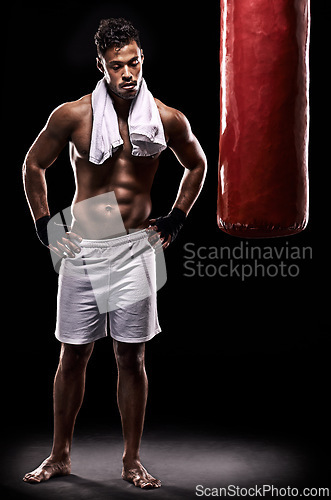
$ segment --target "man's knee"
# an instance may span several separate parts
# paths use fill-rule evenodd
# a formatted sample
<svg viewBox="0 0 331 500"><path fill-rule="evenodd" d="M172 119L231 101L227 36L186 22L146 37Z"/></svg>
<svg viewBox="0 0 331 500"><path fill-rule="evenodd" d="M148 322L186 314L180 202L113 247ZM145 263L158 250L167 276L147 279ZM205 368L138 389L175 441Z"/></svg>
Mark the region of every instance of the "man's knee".
<svg viewBox="0 0 331 500"><path fill-rule="evenodd" d="M60 360L60 366L63 372L68 374L74 372L85 370L89 359L93 351L94 343L87 344L81 345L77 345L65 344L63 343L61 347Z"/></svg>
<svg viewBox="0 0 331 500"><path fill-rule="evenodd" d="M144 369L145 365L145 343L126 343L114 341L114 351L118 368L119 370L134 371L136 372Z"/></svg>

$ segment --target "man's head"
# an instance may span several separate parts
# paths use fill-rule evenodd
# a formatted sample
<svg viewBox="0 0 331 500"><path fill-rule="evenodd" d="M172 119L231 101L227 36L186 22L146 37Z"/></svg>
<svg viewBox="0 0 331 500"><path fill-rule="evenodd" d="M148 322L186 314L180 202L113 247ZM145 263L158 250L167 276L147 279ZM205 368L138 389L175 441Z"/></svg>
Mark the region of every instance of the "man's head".
<svg viewBox="0 0 331 500"><path fill-rule="evenodd" d="M97 33L94 38L97 48L98 55L97 60L97 67L103 73L109 88L114 94L124 99L133 99L139 90L142 78L142 71L143 55L140 44L139 33L130 22L122 18L116 19L111 19L101 20Z"/></svg>

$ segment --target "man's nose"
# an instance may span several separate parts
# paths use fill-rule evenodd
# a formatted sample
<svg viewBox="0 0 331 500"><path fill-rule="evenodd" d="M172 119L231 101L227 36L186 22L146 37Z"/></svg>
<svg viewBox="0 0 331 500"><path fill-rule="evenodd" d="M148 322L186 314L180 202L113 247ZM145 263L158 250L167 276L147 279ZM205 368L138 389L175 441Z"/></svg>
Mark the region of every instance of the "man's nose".
<svg viewBox="0 0 331 500"><path fill-rule="evenodd" d="M128 80L132 79L132 75L130 71L129 70L128 66L124 66L123 70L122 77L124 80Z"/></svg>

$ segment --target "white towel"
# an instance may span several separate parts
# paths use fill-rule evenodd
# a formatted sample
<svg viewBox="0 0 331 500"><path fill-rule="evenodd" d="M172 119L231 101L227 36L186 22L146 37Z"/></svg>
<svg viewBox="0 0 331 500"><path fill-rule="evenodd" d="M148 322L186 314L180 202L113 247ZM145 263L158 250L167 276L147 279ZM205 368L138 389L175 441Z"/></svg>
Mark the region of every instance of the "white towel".
<svg viewBox="0 0 331 500"><path fill-rule="evenodd" d="M132 155L137 156L152 156L162 151L167 147L162 123L158 109L151 93L148 89L145 80L143 79L138 93L132 101L128 119L128 125L130 140L132 144ZM104 77L97 84L95 89L92 94L93 124L89 160L93 163L99 165L109 158L124 143L119 131L117 115L113 105L112 97L110 97Z"/></svg>

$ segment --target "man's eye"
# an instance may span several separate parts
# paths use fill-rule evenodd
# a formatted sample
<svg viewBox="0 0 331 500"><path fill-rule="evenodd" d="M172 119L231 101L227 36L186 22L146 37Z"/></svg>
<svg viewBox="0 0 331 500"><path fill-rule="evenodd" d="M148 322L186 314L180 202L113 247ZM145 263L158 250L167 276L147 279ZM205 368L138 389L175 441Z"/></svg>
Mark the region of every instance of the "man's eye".
<svg viewBox="0 0 331 500"><path fill-rule="evenodd" d="M121 67L117 65L114 66L112 66L112 69L116 71Z"/></svg>
<svg viewBox="0 0 331 500"><path fill-rule="evenodd" d="M132 61L131 65L133 66L137 66L139 62L139 60L135 60L133 61Z"/></svg>

